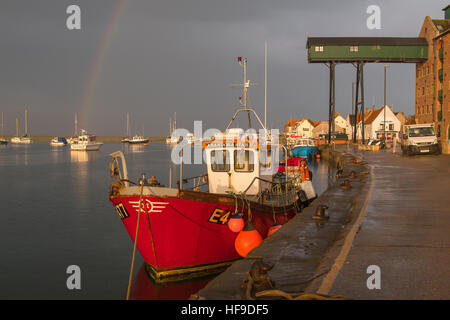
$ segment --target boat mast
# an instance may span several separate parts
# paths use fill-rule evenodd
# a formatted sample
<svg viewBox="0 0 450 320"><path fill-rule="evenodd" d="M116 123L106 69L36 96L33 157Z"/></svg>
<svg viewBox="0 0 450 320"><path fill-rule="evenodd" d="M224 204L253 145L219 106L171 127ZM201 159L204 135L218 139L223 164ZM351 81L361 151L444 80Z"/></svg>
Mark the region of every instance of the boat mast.
<svg viewBox="0 0 450 320"><path fill-rule="evenodd" d="M28 136L27 120L27 110L25 110L25 136Z"/></svg>
<svg viewBox="0 0 450 320"><path fill-rule="evenodd" d="M127 120L126 127L126 137L130 137L129 126L129 114L127 111L126 116Z"/></svg>
<svg viewBox="0 0 450 320"><path fill-rule="evenodd" d="M4 115L2 111L1 118L1 126L2 124L1 129L1 135L3 138L4 134Z"/></svg>
<svg viewBox="0 0 450 320"><path fill-rule="evenodd" d="M74 136L77 136L78 134L78 128L77 124L78 126L77 117L77 113L75 113L75 117L74 130L75 128Z"/></svg>
<svg viewBox="0 0 450 320"><path fill-rule="evenodd" d="M248 88L252 85L258 85L258 83L250 83L250 80L247 80L247 58L239 57L237 59L239 63L243 68L243 76L244 80L243 84L235 85L232 86L243 86L243 97L240 97L239 100L242 108L245 109L249 109L247 102L248 92ZM251 125L250 110L247 110L248 114L249 128L253 127Z"/></svg>
<svg viewBox="0 0 450 320"><path fill-rule="evenodd" d="M17 117L16 119L16 137L20 136L19 135L19 134L18 131L19 133L18 129L19 121Z"/></svg>
<svg viewBox="0 0 450 320"><path fill-rule="evenodd" d="M267 127L267 41L265 41L265 84L264 93L265 97L264 98L264 125L266 129Z"/></svg>

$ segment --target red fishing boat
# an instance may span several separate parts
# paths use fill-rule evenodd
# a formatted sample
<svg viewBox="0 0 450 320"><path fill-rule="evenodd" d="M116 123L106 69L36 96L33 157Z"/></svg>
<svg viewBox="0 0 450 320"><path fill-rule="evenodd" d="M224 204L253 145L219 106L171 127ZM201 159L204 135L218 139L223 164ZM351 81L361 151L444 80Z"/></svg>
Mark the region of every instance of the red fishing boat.
<svg viewBox="0 0 450 320"><path fill-rule="evenodd" d="M132 240L145 261L148 274L157 282L171 281L202 276L223 271L235 260L245 256L265 238L291 219L302 206L304 202L316 197L310 179L297 173L305 171L278 172L276 155L282 146L278 145L276 138L268 132L253 109L247 105L247 90L250 83L246 78L246 67L247 59L237 58L244 69L244 98L225 131L214 135L207 141L203 140L202 148L206 156L207 173L191 180L181 177L177 189L160 185L155 178L149 179L142 178L134 184L128 177L126 161L122 152L118 151L110 155L112 159L110 166L111 176L116 178L109 191L109 198ZM248 113L249 124L251 127L250 114L254 115L263 129L261 134L231 127L233 121L240 112ZM194 181L189 187L187 181Z"/></svg>

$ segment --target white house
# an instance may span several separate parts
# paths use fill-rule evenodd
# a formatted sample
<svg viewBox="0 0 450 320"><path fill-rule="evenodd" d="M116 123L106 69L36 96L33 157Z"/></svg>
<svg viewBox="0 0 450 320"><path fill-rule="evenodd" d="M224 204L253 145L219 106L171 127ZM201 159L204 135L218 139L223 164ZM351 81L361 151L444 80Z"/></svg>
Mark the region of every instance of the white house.
<svg viewBox="0 0 450 320"><path fill-rule="evenodd" d="M340 111L339 113L335 114L335 131L338 132L348 133L348 123L346 119L340 115ZM336 129L339 127L341 130Z"/></svg>
<svg viewBox="0 0 450 320"><path fill-rule="evenodd" d="M297 136L305 138L312 138L313 136L314 123L309 119L308 118L304 118L295 124L295 131Z"/></svg>
<svg viewBox="0 0 450 320"><path fill-rule="evenodd" d="M386 106L376 110L372 111L368 117L364 119L364 136L366 140L380 139L385 133L388 141L394 137L397 137L398 133L401 129L401 122L392 111L392 107ZM359 122L357 132L357 139L361 139L361 122Z"/></svg>

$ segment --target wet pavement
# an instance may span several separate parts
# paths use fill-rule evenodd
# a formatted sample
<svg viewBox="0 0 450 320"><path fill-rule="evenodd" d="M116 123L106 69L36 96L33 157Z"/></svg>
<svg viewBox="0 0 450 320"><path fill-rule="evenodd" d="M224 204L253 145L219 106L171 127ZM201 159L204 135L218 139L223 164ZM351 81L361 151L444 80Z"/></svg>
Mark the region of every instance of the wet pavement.
<svg viewBox="0 0 450 320"><path fill-rule="evenodd" d="M334 295L342 295L351 299L450 299L450 277L449 273L450 255L450 155L428 155L408 157L388 151L384 152L354 151L372 166L374 179L366 214L352 243L351 249L327 294ZM379 266L379 288L368 289L367 282L374 272L366 270L372 265ZM313 291L321 286L324 281L316 281L307 289ZM334 244L334 255L339 251L339 245ZM333 255L331 248L329 255ZM374 283L372 277L369 282Z"/></svg>
<svg viewBox="0 0 450 320"><path fill-rule="evenodd" d="M251 252L249 257L237 262L191 298L222 299L243 299L240 286L254 262L262 260L275 266L267 273L275 283L274 288L292 293L308 292L334 296L343 296L349 299L450 299L450 277L448 273L450 262L450 155L408 157L386 151L375 152L350 149L337 149L338 161L344 164L343 176L307 208ZM320 222L312 219L316 208L320 204L328 205L329 220ZM346 190L340 186L345 179L350 180L351 188ZM379 284L379 288L368 289L368 284ZM375 266L380 272L367 271ZM354 178L349 177L352 170L357 174ZM379 281L374 281L375 275Z"/></svg>
<svg viewBox="0 0 450 320"><path fill-rule="evenodd" d="M244 259L237 261L224 272L213 280L203 289L191 298L220 299L243 299L240 284L248 277L247 273L255 261L262 261L273 264L273 269L269 271L269 276L275 284L275 288L287 292L302 292L316 276L317 267L323 262L323 257L327 251L338 239L342 238L347 229L351 226L350 222L362 206L361 196L367 188L367 168L363 165L349 161L348 168L357 172L357 178L352 181L352 189L342 189L340 185L342 179L337 181L308 207L300 213L275 233L267 238ZM322 204L329 206L326 212L330 218L325 221L319 221L312 219L317 206ZM345 169L344 175L348 174L349 170ZM346 157L350 160L351 156Z"/></svg>

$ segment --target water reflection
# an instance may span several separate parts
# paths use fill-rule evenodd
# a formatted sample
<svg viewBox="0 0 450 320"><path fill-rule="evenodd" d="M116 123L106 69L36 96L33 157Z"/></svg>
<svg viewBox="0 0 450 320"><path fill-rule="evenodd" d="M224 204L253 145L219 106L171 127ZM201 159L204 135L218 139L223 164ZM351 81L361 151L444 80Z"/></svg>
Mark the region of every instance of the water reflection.
<svg viewBox="0 0 450 320"><path fill-rule="evenodd" d="M54 163L58 163L61 161L63 154L65 148L61 146L50 146L51 155L53 162Z"/></svg>
<svg viewBox="0 0 450 320"><path fill-rule="evenodd" d="M16 165L23 165L28 166L29 164L29 148L31 148L31 145L29 144L16 144L12 143L11 146L14 148L16 148L22 151L23 152L18 152L16 153L15 162ZM21 160L23 160L23 163L21 163Z"/></svg>
<svg viewBox="0 0 450 320"><path fill-rule="evenodd" d="M70 155L71 161L72 162L83 162L94 161L99 157L100 153L99 151L71 151Z"/></svg>
<svg viewBox="0 0 450 320"><path fill-rule="evenodd" d="M146 146L147 148L148 144L132 144L124 143L123 146L124 152L125 154L134 153L142 153L146 151Z"/></svg>
<svg viewBox="0 0 450 320"><path fill-rule="evenodd" d="M150 279L145 270L145 263L143 263L139 270L133 283L130 298L134 300L185 300L189 298L191 294L194 294L206 286L208 282L212 280L215 276L204 278L179 282L172 282L164 284L156 284Z"/></svg>

